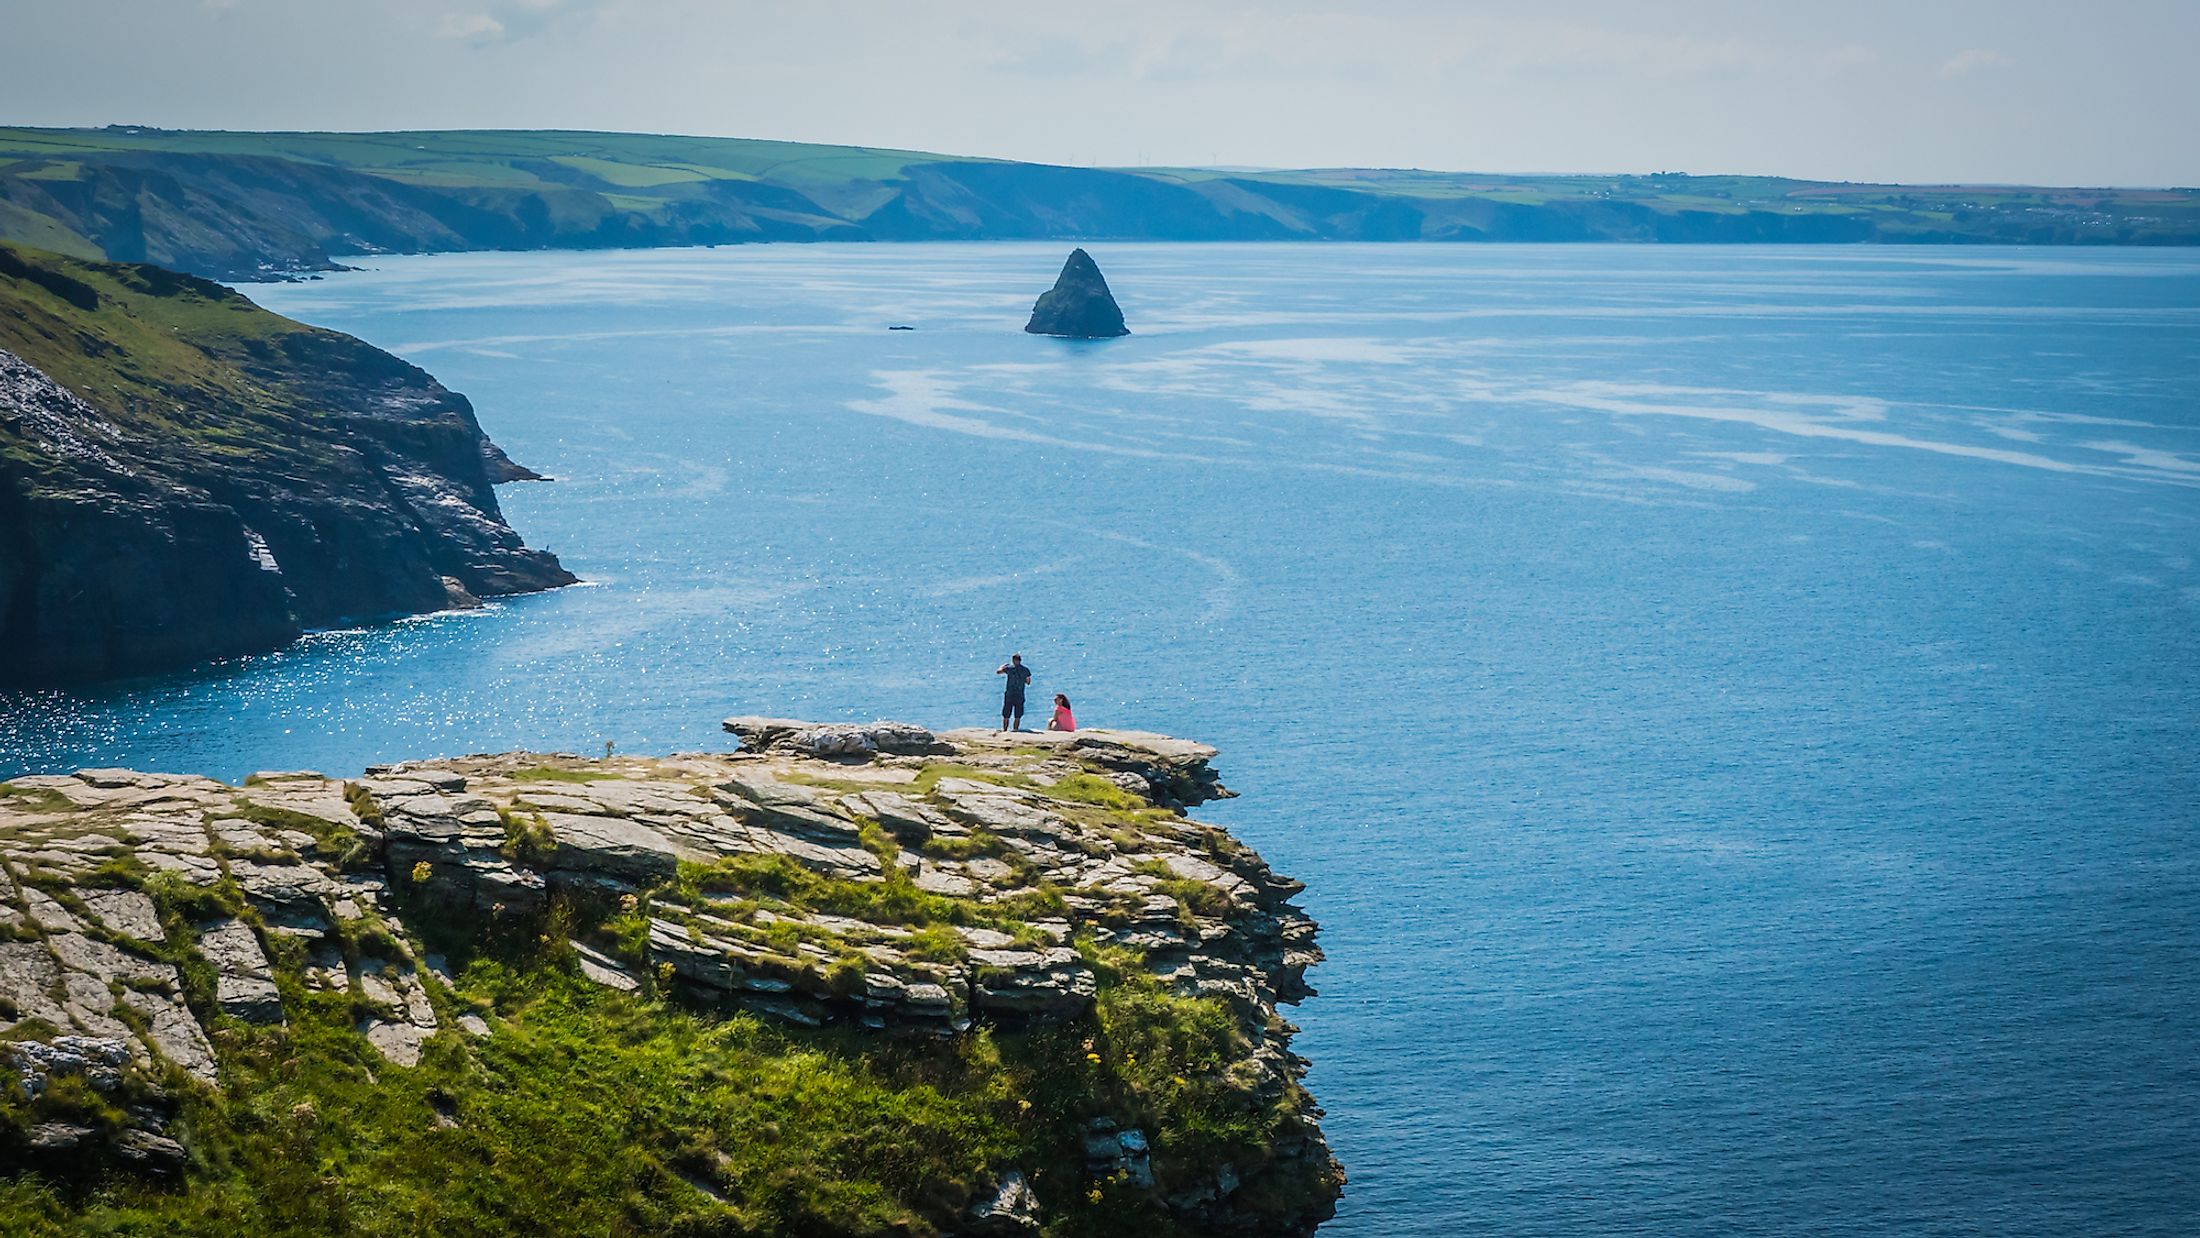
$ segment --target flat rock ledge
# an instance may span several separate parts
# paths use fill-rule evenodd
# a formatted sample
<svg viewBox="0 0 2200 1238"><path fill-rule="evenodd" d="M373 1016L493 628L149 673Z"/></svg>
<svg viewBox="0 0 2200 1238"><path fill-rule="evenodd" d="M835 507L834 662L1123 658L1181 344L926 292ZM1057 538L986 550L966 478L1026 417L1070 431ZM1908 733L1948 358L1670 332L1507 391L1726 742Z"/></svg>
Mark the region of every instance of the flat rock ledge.
<svg viewBox="0 0 2200 1238"><path fill-rule="evenodd" d="M405 918L522 923L562 899L610 909L617 928L571 942L574 973L616 991L656 993L804 1027L848 1027L887 1036L957 1037L983 1025L1014 1029L1089 1018L1105 967L1136 966L1177 996L1217 999L1234 1012L1251 1050L1229 1070L1250 1103L1293 1113L1266 1164L1327 1183L1326 1195L1282 1229L1265 1213L1258 1232L1308 1232L1328 1215L1343 1178L1322 1139L1280 1006L1312 995L1304 975L1321 957L1314 923L1290 900L1303 889L1221 830L1183 812L1226 795L1204 745L1138 732L1017 733L738 717L725 721L743 752L588 760L572 754L505 753L377 766L348 781L308 772L266 772L234 787L202 777L98 769L0 782L0 1063L32 1099L57 1075L78 1075L133 1116L100 1155L157 1169L182 1164L184 1150L164 1133L177 1089L219 1085L223 1025L282 1023L287 990L349 992L365 1039L395 1068L416 1065L431 1039L493 1036L495 1022L455 1001L449 973ZM1238 1171L1227 1169L1160 1202L1199 1232L1247 1232ZM1019 1167L1007 1166L967 1220L969 1233L1034 1233L1044 1212ZM1155 1181L1145 1132L1111 1125L1086 1132L1092 1174L1135 1185ZM91 1130L40 1133L32 1150L79 1158ZM920 896L944 914L918 924L890 910Z"/></svg>

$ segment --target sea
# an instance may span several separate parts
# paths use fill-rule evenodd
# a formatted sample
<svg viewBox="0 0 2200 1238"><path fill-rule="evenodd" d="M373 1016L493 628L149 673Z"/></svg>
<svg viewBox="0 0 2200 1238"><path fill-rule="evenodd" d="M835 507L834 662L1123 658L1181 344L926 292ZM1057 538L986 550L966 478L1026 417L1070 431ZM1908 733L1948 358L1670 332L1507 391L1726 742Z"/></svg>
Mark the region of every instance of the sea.
<svg viewBox="0 0 2200 1238"><path fill-rule="evenodd" d="M1098 343L1027 336L1020 327L1069 245L976 242L382 257L315 282L247 287L257 302L391 349L471 397L489 434L552 481L502 488L510 521L587 583L479 610L314 634L290 649L92 689L0 696L0 776L108 765L241 776L479 751L727 750L727 714L997 725L998 663L1018 652L1084 722L1205 739L1238 798L1202 809L1302 881L1328 956L1292 1019L1349 1186L1327 1235L2184 1235L2200 1222L2200 251L2005 248L1090 244L1135 334Z"/></svg>

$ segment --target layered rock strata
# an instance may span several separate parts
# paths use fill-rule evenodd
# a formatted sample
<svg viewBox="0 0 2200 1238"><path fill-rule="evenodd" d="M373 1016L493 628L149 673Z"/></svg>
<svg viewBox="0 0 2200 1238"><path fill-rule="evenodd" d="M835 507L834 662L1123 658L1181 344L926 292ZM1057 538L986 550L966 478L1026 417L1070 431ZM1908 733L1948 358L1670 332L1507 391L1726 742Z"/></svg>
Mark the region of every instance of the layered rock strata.
<svg viewBox="0 0 2200 1238"><path fill-rule="evenodd" d="M1224 795L1205 745L1122 731L1008 735L735 718L745 752L604 759L520 753L384 765L346 782L311 773L265 772L236 787L197 777L96 770L0 783L0 1032L26 1104L55 1072L80 1076L136 1115L100 1145L115 1163L182 1163L165 1121L177 1090L221 1084L221 1026L282 1024L295 994L349 993L361 1037L390 1065L412 1067L436 1039L495 1035L495 1011L469 1003L417 922L494 935L501 925L562 925L574 974L612 991L759 1016L797 1030L842 1028L903 1042L1088 1024L1106 987L1130 983L1227 1012L1240 1047L1208 1100L1272 1116L1260 1155L1195 1166L1176 1160L1131 1111L1093 1114L1079 1131L1091 1181L1140 1194L1197 1232L1305 1233L1327 1216L1340 1183L1277 1006L1306 998L1317 927L1291 900L1302 889L1220 829L1188 819L1181 810ZM970 1232L1037 1233L1048 1212L1024 1165L1003 1165L962 1217ZM32 1139L75 1150L95 1132L62 1122ZM1286 1195L1287 1208L1247 1202Z"/></svg>
<svg viewBox="0 0 2200 1238"><path fill-rule="evenodd" d="M504 520L493 485L531 476L486 439L468 402L413 366L352 338L282 319L218 284L144 265L87 263L0 244L0 650L0 686L79 680L154 670L277 646L310 629L473 604L476 599L552 588L575 580L550 554L529 548Z"/></svg>

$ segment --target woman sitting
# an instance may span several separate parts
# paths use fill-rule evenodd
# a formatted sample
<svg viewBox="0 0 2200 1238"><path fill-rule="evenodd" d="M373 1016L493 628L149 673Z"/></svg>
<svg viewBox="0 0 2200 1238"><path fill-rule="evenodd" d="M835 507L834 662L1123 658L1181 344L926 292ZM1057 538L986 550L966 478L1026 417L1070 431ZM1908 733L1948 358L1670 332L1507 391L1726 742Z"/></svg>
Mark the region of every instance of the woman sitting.
<svg viewBox="0 0 2200 1238"><path fill-rule="evenodd" d="M1047 729L1055 731L1074 732L1077 726L1069 700L1065 695L1057 693L1054 697L1054 710Z"/></svg>

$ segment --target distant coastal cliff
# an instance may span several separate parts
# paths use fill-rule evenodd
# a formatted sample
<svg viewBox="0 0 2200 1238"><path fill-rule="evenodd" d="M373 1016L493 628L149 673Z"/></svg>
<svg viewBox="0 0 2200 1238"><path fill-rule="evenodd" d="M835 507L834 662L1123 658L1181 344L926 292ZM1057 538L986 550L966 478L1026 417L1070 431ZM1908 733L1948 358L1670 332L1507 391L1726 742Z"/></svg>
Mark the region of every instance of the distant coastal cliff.
<svg viewBox="0 0 2200 1238"><path fill-rule="evenodd" d="M1355 168L1248 171L1063 167L892 150L745 139L563 131L428 131L372 134L199 132L116 125L101 129L0 129L0 238L91 257L150 262L228 280L334 269L346 256L475 250L588 249L790 241L1037 239L1787 243L2200 244L2200 190L1829 183L1754 176L1521 176Z"/></svg>
<svg viewBox="0 0 2200 1238"><path fill-rule="evenodd" d="M0 1088L0 1231L37 1234L138 1228L176 1234L737 1233L1090 1236L1305 1235L1330 1216L1342 1185L1277 1007L1307 998L1317 926L1291 901L1301 888L1221 829L1190 820L1183 810L1224 795L1203 745L1131 732L1020 734L732 718L742 753L601 759L522 753L390 764L351 780L268 772L231 787L205 778L100 770L0 782L0 1065L17 1085Z"/></svg>
<svg viewBox="0 0 2200 1238"><path fill-rule="evenodd" d="M483 434L468 403L413 366L353 338L280 318L221 285L146 265L91 263L0 244L0 649L0 684L61 682L174 667L197 660L273 648L312 628L472 604L474 599L535 591L574 582L551 554L527 548L502 518L493 484L535 476L510 462Z"/></svg>

